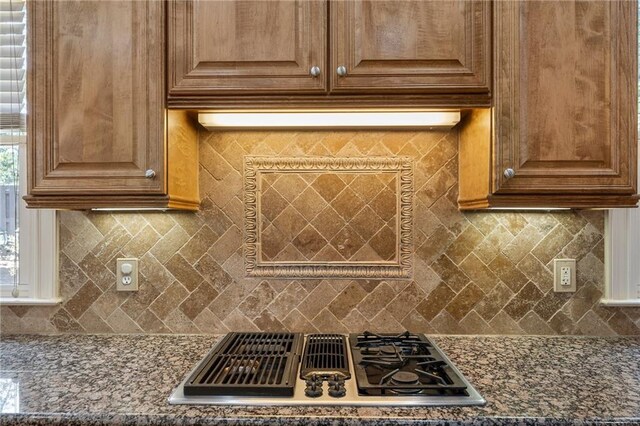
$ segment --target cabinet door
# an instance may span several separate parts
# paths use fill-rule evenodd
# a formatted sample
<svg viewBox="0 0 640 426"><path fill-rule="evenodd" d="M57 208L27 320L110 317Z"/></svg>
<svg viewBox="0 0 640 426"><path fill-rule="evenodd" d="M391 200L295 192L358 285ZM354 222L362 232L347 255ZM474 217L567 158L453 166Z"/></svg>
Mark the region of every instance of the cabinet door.
<svg viewBox="0 0 640 426"><path fill-rule="evenodd" d="M29 164L29 192L31 196L57 194L64 195L87 194L156 194L165 192L164 136L163 3L148 1L49 1L28 1L29 36L28 109ZM155 178L144 177L147 170L155 171Z"/></svg>
<svg viewBox="0 0 640 426"><path fill-rule="evenodd" d="M572 194L634 194L636 189L637 135L637 63L636 26L637 1L561 1L495 2L496 21L495 148L494 193L503 194L549 193ZM509 179L505 169L512 169L515 175Z"/></svg>
<svg viewBox="0 0 640 426"><path fill-rule="evenodd" d="M445 1L411 0L346 0L331 2L331 55L332 61L331 90L335 92L382 92L386 91L418 93L422 92L447 93L488 92L491 73L490 40L491 36L491 4L486 1L452 0ZM344 67L345 75L338 75L337 67Z"/></svg>
<svg viewBox="0 0 640 426"><path fill-rule="evenodd" d="M326 83L326 2L310 0L254 0L250 1L172 0L169 4L169 79L168 83L169 97L220 95L238 93L248 94L263 93L325 92ZM312 67L318 67L319 75L312 76Z"/></svg>

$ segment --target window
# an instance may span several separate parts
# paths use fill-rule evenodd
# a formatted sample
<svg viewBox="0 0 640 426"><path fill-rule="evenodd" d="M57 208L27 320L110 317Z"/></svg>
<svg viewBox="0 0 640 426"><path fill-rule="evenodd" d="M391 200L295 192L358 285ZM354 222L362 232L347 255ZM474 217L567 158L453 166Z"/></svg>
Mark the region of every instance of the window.
<svg viewBox="0 0 640 426"><path fill-rule="evenodd" d="M608 212L607 219L605 242L606 287L605 296L601 303L613 306L640 306L640 209L613 209ZM639 110L638 130L640 135L640 97L638 101ZM638 89L640 94L640 73L638 79ZM638 19L638 32L640 35L640 19ZM640 48L638 48L638 57L640 60ZM640 173L638 187L640 189Z"/></svg>
<svg viewBox="0 0 640 426"><path fill-rule="evenodd" d="M57 243L55 211L28 211L22 198L26 187L26 98L26 6L24 0L0 0L0 302L4 304L46 304L57 303Z"/></svg>

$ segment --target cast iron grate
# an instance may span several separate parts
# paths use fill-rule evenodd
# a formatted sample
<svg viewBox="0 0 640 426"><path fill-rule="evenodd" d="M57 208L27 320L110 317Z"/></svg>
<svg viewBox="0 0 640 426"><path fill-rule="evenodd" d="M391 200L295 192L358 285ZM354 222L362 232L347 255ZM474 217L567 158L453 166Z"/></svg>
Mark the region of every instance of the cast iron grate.
<svg viewBox="0 0 640 426"><path fill-rule="evenodd" d="M302 347L302 335L298 333L236 333L228 333L223 339L200 364L186 382L184 388L185 395L221 395L238 396L243 395L252 396L292 396Z"/></svg>
<svg viewBox="0 0 640 426"><path fill-rule="evenodd" d="M312 334L307 336L304 353L301 364L301 378L306 379L315 374L325 378L338 374L342 379L346 379L350 378L349 367L347 356L347 344L345 336L338 334Z"/></svg>

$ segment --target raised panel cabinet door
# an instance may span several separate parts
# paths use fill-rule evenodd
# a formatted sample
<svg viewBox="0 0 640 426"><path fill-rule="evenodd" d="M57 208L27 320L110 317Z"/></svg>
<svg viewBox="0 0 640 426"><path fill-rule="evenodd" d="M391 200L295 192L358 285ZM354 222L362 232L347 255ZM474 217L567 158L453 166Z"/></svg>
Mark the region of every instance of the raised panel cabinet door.
<svg viewBox="0 0 640 426"><path fill-rule="evenodd" d="M496 50L494 193L501 194L540 193L582 194L636 194L637 137L637 1L562 1L495 2Z"/></svg>
<svg viewBox="0 0 640 426"><path fill-rule="evenodd" d="M163 2L145 1L49 1L28 1L28 57L29 61L28 84L29 196L58 194L62 195L89 194L156 194L165 192L164 121Z"/></svg>
<svg viewBox="0 0 640 426"><path fill-rule="evenodd" d="M171 0L168 5L168 55L169 67L168 90L170 99L185 96L205 96L230 94L291 93L299 92L304 93L324 92L326 85L326 2L311 0L238 0L234 1L216 0Z"/></svg>
<svg viewBox="0 0 640 426"><path fill-rule="evenodd" d="M330 2L331 40L330 44L332 64L331 92L347 92L472 93L489 92L491 77L491 5L489 1L449 0L346 0Z"/></svg>

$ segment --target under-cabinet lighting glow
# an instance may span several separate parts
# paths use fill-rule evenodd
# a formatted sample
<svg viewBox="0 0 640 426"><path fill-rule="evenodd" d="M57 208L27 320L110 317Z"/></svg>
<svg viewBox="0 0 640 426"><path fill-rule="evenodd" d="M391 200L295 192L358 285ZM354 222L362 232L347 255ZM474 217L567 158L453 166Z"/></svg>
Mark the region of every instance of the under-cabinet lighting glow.
<svg viewBox="0 0 640 426"><path fill-rule="evenodd" d="M168 210L167 208L155 207L138 208L134 207L128 208L130 207L106 207L102 208L92 208L91 211L101 211L120 212L124 212L147 211L156 211L163 212Z"/></svg>
<svg viewBox="0 0 640 426"><path fill-rule="evenodd" d="M490 207L486 209L498 212L501 211L523 211L527 212L544 211L544 212L549 211L554 211L571 210L571 207L537 207L534 206L530 207Z"/></svg>
<svg viewBox="0 0 640 426"><path fill-rule="evenodd" d="M199 122L208 129L234 128L392 128L436 127L441 128L450 128L456 125L460 120L460 111L436 111L414 110L391 111L373 110L341 110L319 111L282 110L278 111L228 111L199 113Z"/></svg>

